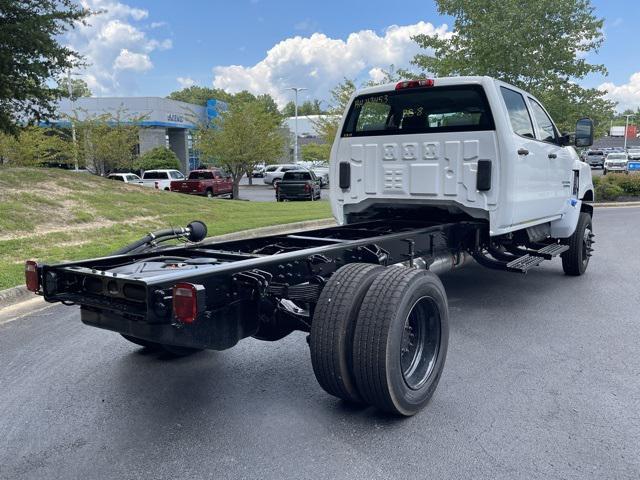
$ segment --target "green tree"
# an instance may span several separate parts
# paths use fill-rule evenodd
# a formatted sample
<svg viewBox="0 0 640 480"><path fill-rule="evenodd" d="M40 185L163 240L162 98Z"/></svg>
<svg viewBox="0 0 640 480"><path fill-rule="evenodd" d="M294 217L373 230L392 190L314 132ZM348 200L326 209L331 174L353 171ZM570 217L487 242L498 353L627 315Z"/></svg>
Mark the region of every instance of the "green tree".
<svg viewBox="0 0 640 480"><path fill-rule="evenodd" d="M330 157L331 146L332 147L331 143L315 144L317 143L309 143L301 147L301 155L304 161L318 161L327 162Z"/></svg>
<svg viewBox="0 0 640 480"><path fill-rule="evenodd" d="M80 57L76 52L60 43L62 34L75 26L76 22L83 22L90 13L88 9L82 8L75 0L1 0L0 5L0 132L17 133L18 123L25 121L36 121L53 115L56 100L59 96L59 90L55 87L51 87L47 82L80 65Z"/></svg>
<svg viewBox="0 0 640 480"><path fill-rule="evenodd" d="M331 94L331 103L326 115L320 117L313 122L315 129L319 135L330 148L334 140L343 114L348 105L350 99L356 89L355 81L345 78L342 82L332 89Z"/></svg>
<svg viewBox="0 0 640 480"><path fill-rule="evenodd" d="M238 199L240 178L247 172L251 172L256 164L262 162L271 163L282 155L285 143L285 139L281 131L281 118L266 108L265 103L256 100L250 101L245 100L231 100L228 110L222 112L214 121L210 128L199 128L196 135L196 144L202 158L222 168L231 174L233 181L233 197Z"/></svg>
<svg viewBox="0 0 640 480"><path fill-rule="evenodd" d="M135 161L134 165L135 169L140 170L167 169L180 169L180 163L178 158L173 151L161 146L152 149L144 153Z"/></svg>
<svg viewBox="0 0 640 480"><path fill-rule="evenodd" d="M58 94L63 98L70 98L75 99L83 97L91 97L92 93L87 84L84 80L80 79L71 79L71 95L69 92L69 80L67 77L63 77L58 83L57 87L60 93Z"/></svg>
<svg viewBox="0 0 640 480"><path fill-rule="evenodd" d="M194 85L189 87L170 93L167 98L198 105L205 105L208 99L213 99L229 102L234 96L222 90Z"/></svg>
<svg viewBox="0 0 640 480"><path fill-rule="evenodd" d="M465 75L490 75L529 91L544 101L552 116L562 129L572 129L578 117L591 116L602 131L613 110L614 104L604 99L604 93L595 89L585 89L574 83L591 73L606 73L605 65L589 63L585 55L600 48L604 38L602 31L603 20L596 17L590 0L503 0L499 2L491 0L436 0L439 13L454 18L454 35L447 38L425 35L419 35L414 38L420 47L433 50L434 55L423 53L417 55L412 62L426 73L438 76Z"/></svg>
<svg viewBox="0 0 640 480"><path fill-rule="evenodd" d="M17 166L38 166L49 163L69 163L71 159L69 155L71 145L64 133L56 129L29 126L19 129L15 135L0 133L0 153L1 163Z"/></svg>
<svg viewBox="0 0 640 480"><path fill-rule="evenodd" d="M134 168L134 162L136 158L135 148L138 143L138 128L135 124L145 117L130 117L125 110L119 109L115 113L95 116L90 116L80 111L74 112L69 118L76 126L78 141L78 157L90 170L99 175L105 175L117 169L130 170Z"/></svg>
<svg viewBox="0 0 640 480"><path fill-rule="evenodd" d="M317 99L312 100L307 100L298 106L298 116L319 115L325 113L321 106L321 101ZM282 115L285 117L291 117L295 116L295 104L292 100L285 105L282 111Z"/></svg>

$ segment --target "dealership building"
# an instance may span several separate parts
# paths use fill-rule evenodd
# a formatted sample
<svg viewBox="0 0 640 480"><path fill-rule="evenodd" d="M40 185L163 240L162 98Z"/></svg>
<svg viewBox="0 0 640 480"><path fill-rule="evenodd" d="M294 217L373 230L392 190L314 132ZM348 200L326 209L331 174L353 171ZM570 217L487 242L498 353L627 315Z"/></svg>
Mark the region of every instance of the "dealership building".
<svg viewBox="0 0 640 480"><path fill-rule="evenodd" d="M158 97L84 97L73 100L67 99L60 101L57 108L60 119L51 123L64 127L70 127L70 118L76 118L80 121L105 116L124 122L138 125L138 146L140 154L157 147L162 146L169 148L176 154L182 166L181 170L187 172L197 167L199 163L197 152L193 147L192 133L194 129L210 123L226 105L214 99L208 100L206 105L199 105Z"/></svg>

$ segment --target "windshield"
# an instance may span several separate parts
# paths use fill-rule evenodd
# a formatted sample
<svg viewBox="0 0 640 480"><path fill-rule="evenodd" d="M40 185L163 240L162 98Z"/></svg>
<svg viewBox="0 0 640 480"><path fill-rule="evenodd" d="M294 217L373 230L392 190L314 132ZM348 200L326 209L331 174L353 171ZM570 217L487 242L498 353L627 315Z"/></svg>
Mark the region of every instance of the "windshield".
<svg viewBox="0 0 640 480"><path fill-rule="evenodd" d="M342 133L342 137L359 136L388 135L419 133L452 132L486 130L494 130L494 123L483 88L475 85L464 86L434 87L376 93L357 97L352 104Z"/></svg>
<svg viewBox="0 0 640 480"><path fill-rule="evenodd" d="M144 179L167 179L168 177L168 173L166 172L155 172L151 171L149 172L145 172L143 176Z"/></svg>
<svg viewBox="0 0 640 480"><path fill-rule="evenodd" d="M588 156L602 156L603 154L603 152L601 151L592 151L587 153Z"/></svg>
<svg viewBox="0 0 640 480"><path fill-rule="evenodd" d="M607 157L607 159L614 160L626 160L626 154L609 154Z"/></svg>

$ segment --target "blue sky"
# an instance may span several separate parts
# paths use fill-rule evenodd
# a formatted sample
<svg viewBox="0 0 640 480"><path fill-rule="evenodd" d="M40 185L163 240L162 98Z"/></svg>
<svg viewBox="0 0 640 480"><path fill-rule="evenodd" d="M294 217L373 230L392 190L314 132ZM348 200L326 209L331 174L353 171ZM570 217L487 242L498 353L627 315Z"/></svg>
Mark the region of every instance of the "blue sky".
<svg viewBox="0 0 640 480"><path fill-rule="evenodd" d="M317 2L254 0L217 1L81 0L85 5L105 12L89 21L91 25L75 31L68 36L68 42L86 56L91 65L77 75L86 79L96 95L129 95L162 96L185 85L213 85L233 91L247 89L256 93L269 92L281 103L287 100L286 86L294 84L310 88L307 97L326 98L328 89L345 75L363 80L375 77L392 62L397 66L406 66L417 50L409 36L419 33L446 35L451 33L451 19L438 15L434 2L407 0L397 3L328 0ZM597 15L605 18L605 42L599 53L588 56L590 61L605 64L609 70L608 78L599 75L585 78L584 85L606 87L621 106L640 106L640 53L637 36L640 2L593 0Z"/></svg>

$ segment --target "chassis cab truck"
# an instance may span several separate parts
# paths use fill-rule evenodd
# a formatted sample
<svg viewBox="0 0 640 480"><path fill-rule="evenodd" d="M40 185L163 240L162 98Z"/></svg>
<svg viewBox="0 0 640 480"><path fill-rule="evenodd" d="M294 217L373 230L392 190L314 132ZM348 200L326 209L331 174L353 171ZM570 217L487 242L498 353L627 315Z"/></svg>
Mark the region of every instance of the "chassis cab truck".
<svg viewBox="0 0 640 480"><path fill-rule="evenodd" d="M447 352L449 325L446 293L437 275L461 267L473 260L487 268L520 273L560 256L565 274L579 277L586 271L593 248L592 217L593 186L589 167L580 161L572 145L587 146L593 142L593 125L589 119L578 120L574 134L561 134L542 104L529 93L489 77L456 77L405 81L356 91L344 115L331 152L331 203L337 227L224 242L206 239L206 226L196 220L184 228L156 231L106 257L53 265L26 262L26 286L49 301L79 305L82 323L112 331L141 346L182 355L204 349L225 350L247 337L274 342L296 330L307 331L313 370L323 390L346 401L372 405L387 412L406 416L416 414L431 399L442 373Z"/></svg>

